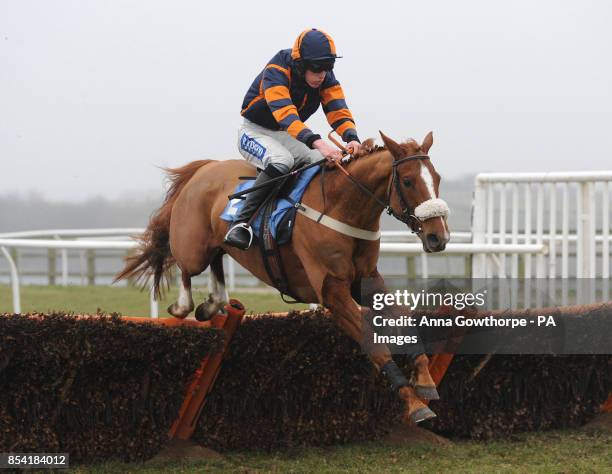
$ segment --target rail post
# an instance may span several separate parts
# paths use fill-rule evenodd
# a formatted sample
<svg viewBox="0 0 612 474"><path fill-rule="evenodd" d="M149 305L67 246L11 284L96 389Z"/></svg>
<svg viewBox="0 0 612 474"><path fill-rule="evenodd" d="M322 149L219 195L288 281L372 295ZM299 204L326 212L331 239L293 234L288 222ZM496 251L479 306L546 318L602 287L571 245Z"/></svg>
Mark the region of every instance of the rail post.
<svg viewBox="0 0 612 474"><path fill-rule="evenodd" d="M4 247L0 247L0 250L8 261L11 278L12 295L13 311L15 313L21 313L20 289L20 285L18 271L17 267L9 251Z"/></svg>
<svg viewBox="0 0 612 474"><path fill-rule="evenodd" d="M485 206L486 192L485 185L477 176L475 180L475 188L473 196L472 217L471 215L472 225L472 243L479 244L484 244L485 240L486 222L486 211ZM486 270L486 254L479 254L472 257L472 278L484 278Z"/></svg>
<svg viewBox="0 0 612 474"><path fill-rule="evenodd" d="M61 277L62 275L61 284L63 286L68 286L68 252L65 248L60 250L61 254ZM61 240L61 236L57 234L53 236L55 240Z"/></svg>
<svg viewBox="0 0 612 474"><path fill-rule="evenodd" d="M91 286L95 286L95 255L94 250L89 249L86 253L87 263L87 284Z"/></svg>
<svg viewBox="0 0 612 474"><path fill-rule="evenodd" d="M154 319L158 319L159 315L159 310L158 303L155 296L155 292L154 279L152 275L149 280L149 293L150 313L150 317Z"/></svg>
<svg viewBox="0 0 612 474"><path fill-rule="evenodd" d="M51 287L51 285L55 285L56 281L55 277L56 275L56 253L55 249L50 248L47 253L48 257L48 283Z"/></svg>

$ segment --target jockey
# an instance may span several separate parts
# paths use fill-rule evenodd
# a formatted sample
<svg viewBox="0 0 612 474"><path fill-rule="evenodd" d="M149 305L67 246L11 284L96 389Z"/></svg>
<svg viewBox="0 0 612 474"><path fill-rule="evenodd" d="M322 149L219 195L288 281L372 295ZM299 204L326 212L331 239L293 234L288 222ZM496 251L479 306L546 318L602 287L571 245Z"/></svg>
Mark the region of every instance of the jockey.
<svg viewBox="0 0 612 474"><path fill-rule="evenodd" d="M341 86L332 71L337 57L333 39L323 31L312 28L302 32L296 40L293 48L279 51L253 81L243 101L241 115L245 118L238 130L238 148L242 156L261 171L253 184L257 186L288 172L294 167L312 163L324 157L331 163L342 158L341 151L303 124L322 105L328 122L355 153L359 153L360 143L352 115L347 106ZM224 239L226 244L245 250L251 246L253 234L248 222L270 191L267 186L247 194L243 207Z"/></svg>

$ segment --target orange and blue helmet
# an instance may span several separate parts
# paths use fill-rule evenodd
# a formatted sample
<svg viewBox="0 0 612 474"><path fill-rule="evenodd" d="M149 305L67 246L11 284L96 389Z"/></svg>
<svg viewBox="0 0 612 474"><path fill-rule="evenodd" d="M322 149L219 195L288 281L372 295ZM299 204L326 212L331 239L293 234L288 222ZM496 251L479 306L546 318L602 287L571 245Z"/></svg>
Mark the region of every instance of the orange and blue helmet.
<svg viewBox="0 0 612 474"><path fill-rule="evenodd" d="M319 69L330 70L332 69L336 58L342 57L336 54L335 43L329 34L317 29L313 28L303 31L297 38L292 49L291 56L293 60L301 62L310 69L313 66Z"/></svg>

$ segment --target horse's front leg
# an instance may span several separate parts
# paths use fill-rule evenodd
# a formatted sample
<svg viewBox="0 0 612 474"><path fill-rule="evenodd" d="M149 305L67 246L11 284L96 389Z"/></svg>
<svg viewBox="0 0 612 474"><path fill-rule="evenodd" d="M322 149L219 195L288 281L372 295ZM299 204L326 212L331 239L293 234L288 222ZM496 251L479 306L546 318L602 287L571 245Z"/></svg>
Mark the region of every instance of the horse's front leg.
<svg viewBox="0 0 612 474"><path fill-rule="evenodd" d="M415 424L436 416L417 396L413 387L409 386L408 381L394 361L388 348L385 344L374 344L370 325L363 326L363 311L371 311L367 307L362 307L351 297L351 283L349 279L344 280L328 275L324 278L322 289L322 297L323 303L331 312L335 323L364 348L375 366L387 376L394 390L398 391L398 395L405 403L405 408L403 416L403 421L408 424Z"/></svg>
<svg viewBox="0 0 612 474"><path fill-rule="evenodd" d="M416 395L421 398L427 400L436 400L440 398L434 381L429 371L429 359L426 354L419 350L412 354L413 362L415 366L415 373L414 386ZM377 270L368 280L367 285L362 285L362 280L358 279L353 282L351 286L351 292L352 296L360 305L364 305L373 300L374 293L387 293L385 281ZM390 310L394 319L405 314L401 307L393 306Z"/></svg>

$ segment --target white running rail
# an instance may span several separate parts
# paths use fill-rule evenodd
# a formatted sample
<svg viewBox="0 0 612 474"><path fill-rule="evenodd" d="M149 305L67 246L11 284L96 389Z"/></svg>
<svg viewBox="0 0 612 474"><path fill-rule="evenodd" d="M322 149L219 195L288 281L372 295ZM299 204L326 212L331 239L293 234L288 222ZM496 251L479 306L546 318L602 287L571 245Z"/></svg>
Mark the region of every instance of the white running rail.
<svg viewBox="0 0 612 474"><path fill-rule="evenodd" d="M137 235L143 232L143 228L126 228L124 229L68 229L15 232L0 234L0 250L8 261L12 288L13 310L16 314L21 312L20 283L18 268L8 249L15 248L59 249L61 251L62 285L66 286L68 281L68 250L130 250L138 244L133 240L125 240L127 235ZM478 244L471 243L471 233L467 232L452 233L454 242L448 244L444 253L448 255L478 255L505 252L514 252L518 254L545 254L546 245L533 243L514 246L507 244L486 243ZM408 231L384 231L382 236L380 249L382 255L394 256L421 255L421 277L428 278L428 268L426 255L416 236ZM228 261L228 285L230 290L235 290L235 262L231 257ZM155 318L159 315L158 303L150 290L150 315ZM110 240L117 238L124 240Z"/></svg>
<svg viewBox="0 0 612 474"><path fill-rule="evenodd" d="M62 253L62 284L67 285L67 253L68 249L77 250L128 250L137 247L137 241L74 240L64 240L60 237L67 236L76 237L81 236L88 237L95 236L100 237L132 234L136 234L144 230L131 228L127 229L65 230L19 232L0 234L0 250L8 261L11 279L13 312L21 313L20 280L17 266L6 248L27 248L60 249ZM150 308L150 317L157 318L159 314L158 304L154 297L152 283L149 294ZM32 237L53 237L53 239L36 239Z"/></svg>
<svg viewBox="0 0 612 474"><path fill-rule="evenodd" d="M487 244L508 244L517 249L526 245L546 245L548 254L535 254L535 266L531 255L525 255L524 266L520 273L517 251L501 251L477 256L473 259L472 278L488 278L493 276L493 263L496 258L499 278L512 277L566 279L570 277L610 279L610 202L612 195L612 171L590 172L520 173L490 173L480 174L476 177L472 221L473 243L478 245Z"/></svg>

